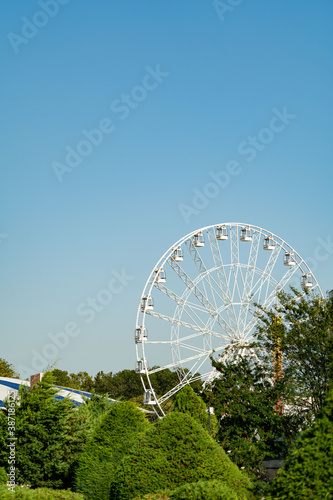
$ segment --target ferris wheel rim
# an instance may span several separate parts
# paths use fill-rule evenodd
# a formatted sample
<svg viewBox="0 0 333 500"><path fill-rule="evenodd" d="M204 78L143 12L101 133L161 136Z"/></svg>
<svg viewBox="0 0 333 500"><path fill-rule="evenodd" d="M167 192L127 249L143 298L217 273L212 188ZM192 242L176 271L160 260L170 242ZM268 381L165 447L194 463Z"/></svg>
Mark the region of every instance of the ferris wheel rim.
<svg viewBox="0 0 333 500"><path fill-rule="evenodd" d="M258 226L246 223L238 222L224 222L206 226L192 231L185 236L184 236L172 245L169 248L157 262L154 267L148 278L141 294L141 298L148 294L144 292L146 291L149 284L150 284L149 290L150 292L154 285L153 281L150 285L152 275L153 275L155 270L161 268L161 263L167 260L166 256L171 255L172 251L181 246L184 242L188 240L194 235L212 228L223 226L236 226L253 228L258 231L262 234L266 234L272 237L279 245L284 250L284 245L288 247L285 251L291 250L290 252L298 257L300 261L299 264L303 263L307 270L314 278L316 283L316 287L319 291L321 296L323 296L322 292L318 283L310 268L304 260L296 250L284 240L272 232Z"/></svg>

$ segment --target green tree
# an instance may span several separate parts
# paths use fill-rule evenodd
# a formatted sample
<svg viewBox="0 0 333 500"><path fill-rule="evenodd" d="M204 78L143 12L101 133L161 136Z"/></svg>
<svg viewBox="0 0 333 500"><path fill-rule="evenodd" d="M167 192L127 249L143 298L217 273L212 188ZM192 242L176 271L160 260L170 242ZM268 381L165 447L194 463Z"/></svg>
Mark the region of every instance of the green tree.
<svg viewBox="0 0 333 500"><path fill-rule="evenodd" d="M272 363L274 351L279 347L283 361L283 376L294 388L293 397L289 391L289 400L285 402L291 407L293 412L306 417L308 425L317 413L321 410L333 380L333 299L313 297L308 294L304 295L294 289L292 293L280 293L277 305L270 309L258 306L258 315L259 323L255 345L258 349L262 363L268 366Z"/></svg>
<svg viewBox="0 0 333 500"><path fill-rule="evenodd" d="M333 391L331 391L324 406L313 425L301 434L293 447L290 451L283 467L274 480L272 485L271 498L275 500L286 500L290 499L301 500L308 498L316 500L319 499L333 499L333 472L331 462L333 454Z"/></svg>
<svg viewBox="0 0 333 500"><path fill-rule="evenodd" d="M77 374L73 373L67 374L69 372L57 369L53 369L52 374L54 381L55 385L88 392L91 392L94 386L94 382L91 376L87 372L83 371L78 372Z"/></svg>
<svg viewBox="0 0 333 500"><path fill-rule="evenodd" d="M54 380L54 384L59 386L64 387L75 389L78 389L78 387L71 385L72 381L67 371L65 371L58 369L53 369L52 371L52 375Z"/></svg>
<svg viewBox="0 0 333 500"><path fill-rule="evenodd" d="M94 378L94 389L96 393L103 394L111 394L112 390L112 372L106 373L102 372L104 371L99 371Z"/></svg>
<svg viewBox="0 0 333 500"><path fill-rule="evenodd" d="M188 413L201 424L206 431L210 431L213 437L217 434L218 428L218 422L216 416L212 413L209 417L208 410L205 404L201 397L195 394L191 386L187 385L181 390L177 393L175 397L175 401L174 410L179 412Z"/></svg>
<svg viewBox="0 0 333 500"><path fill-rule="evenodd" d="M277 409L277 405L283 394L287 395L288 387L283 378L272 384L273 374L268 372L261 364L248 357L244 357L234 354L230 350L230 357L223 362L217 362L213 360L213 365L220 374L215 380L211 386L206 388L204 397L207 403L215 408L215 412L220 424L217 436L221 445L231 456L237 465L254 474L258 478L266 478L260 462L267 456L276 457L286 452L288 446L297 432L299 421L293 416L280 413Z"/></svg>
<svg viewBox="0 0 333 500"><path fill-rule="evenodd" d="M143 390L139 375L133 370L129 370L125 369L113 375L112 380L112 391L108 394L115 399L120 398L127 400L129 400L143 394Z"/></svg>
<svg viewBox="0 0 333 500"><path fill-rule="evenodd" d="M50 373L46 373L40 383L32 389L22 386L19 392L19 397L15 402L15 431L16 445L15 456L17 471L16 477L17 482L29 484L33 488L44 486L52 488L58 488L69 487L72 483L72 473L74 465L88 436L93 420L88 413L92 415L89 406L78 409L67 399L61 400L55 399L56 389L52 386L53 379ZM8 443L8 426L6 410L0 413L0 440L4 446L1 446L0 455L0 466L8 467L8 450L5 444ZM6 401L7 408L10 403Z"/></svg>
<svg viewBox="0 0 333 500"><path fill-rule="evenodd" d="M252 486L250 480L230 460L223 450L208 434L197 421L188 414L179 412L170 412L162 419L158 421L134 445L120 463L113 481L111 491L111 497L115 500L128 500L147 493L153 493L163 489L171 490L186 483L191 483L200 480L218 479L226 484L237 493L240 499L248 499L248 493Z"/></svg>
<svg viewBox="0 0 333 500"><path fill-rule="evenodd" d="M92 437L87 444L84 451L80 457L78 463L75 473L75 480L76 490L84 493L86 498L92 498L95 500L109 500L110 496L110 484L118 464L123 457L131 448L140 435L145 432L149 425L146 420L144 414L131 402L112 403L109 410L102 418L99 424L95 429Z"/></svg>
<svg viewBox="0 0 333 500"><path fill-rule="evenodd" d="M15 370L14 366L8 362L3 358L0 358L0 376L2 377L15 378L19 378L18 375Z"/></svg>
<svg viewBox="0 0 333 500"><path fill-rule="evenodd" d="M93 380L91 376L86 372L85 371L81 371L76 374L72 373L69 375L70 379L70 387L72 388L76 388L83 391L90 392L92 391L93 387Z"/></svg>

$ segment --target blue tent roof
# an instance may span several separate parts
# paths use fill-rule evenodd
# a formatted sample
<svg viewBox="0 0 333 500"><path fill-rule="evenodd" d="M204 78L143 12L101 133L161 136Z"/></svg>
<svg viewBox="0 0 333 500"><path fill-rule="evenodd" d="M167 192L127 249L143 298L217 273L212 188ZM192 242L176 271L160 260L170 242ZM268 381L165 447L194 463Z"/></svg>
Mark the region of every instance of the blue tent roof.
<svg viewBox="0 0 333 500"><path fill-rule="evenodd" d="M4 401L8 396L10 392L14 392L16 395L20 386L23 385L30 388L30 382L23 380L12 378L0 377L0 407L4 407ZM91 393L74 389L58 386L54 387L60 390L56 394L55 398L59 400L66 398L70 399L75 405L80 405L84 402L84 398L91 398Z"/></svg>

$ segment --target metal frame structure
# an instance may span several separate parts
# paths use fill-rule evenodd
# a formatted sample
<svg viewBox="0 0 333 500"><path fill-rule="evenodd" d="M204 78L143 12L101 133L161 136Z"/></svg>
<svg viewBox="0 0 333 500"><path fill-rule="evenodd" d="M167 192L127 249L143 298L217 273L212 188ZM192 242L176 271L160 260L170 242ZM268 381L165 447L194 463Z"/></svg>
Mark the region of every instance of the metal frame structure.
<svg viewBox="0 0 333 500"><path fill-rule="evenodd" d="M144 402L151 405L157 415L161 417L165 414L163 405L170 397L187 384L199 379L213 381L216 371L211 367L210 358L214 352L222 359L225 348L231 345L241 354L252 354L248 348L257 322L253 306L254 302L270 307L274 302L279 291L287 290L290 284L297 287L306 281L306 289L315 295L322 296L320 288L310 269L298 253L282 239L271 232L257 226L240 223L221 223L193 231L179 240L167 250L154 267L142 292L136 319L135 338L137 370L140 374L144 390ZM179 381L168 393L156 395L151 379L152 374L167 369L177 370ZM159 353L159 359L154 353Z"/></svg>

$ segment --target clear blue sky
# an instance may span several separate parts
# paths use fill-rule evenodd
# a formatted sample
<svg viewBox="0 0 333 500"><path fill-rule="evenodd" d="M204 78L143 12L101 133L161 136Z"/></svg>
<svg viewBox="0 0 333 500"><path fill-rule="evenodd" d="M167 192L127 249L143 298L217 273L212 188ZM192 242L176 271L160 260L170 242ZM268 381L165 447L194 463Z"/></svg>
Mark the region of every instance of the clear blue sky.
<svg viewBox="0 0 333 500"><path fill-rule="evenodd" d="M333 3L329 0L242 1L224 13L217 11L212 1L130 1L26 0L0 3L0 47L2 56L1 115L1 215L0 219L1 293L1 356L16 366L38 371L32 359L51 342L50 337L68 328L73 337L59 335L67 346L49 352L49 362L59 359L57 367L74 373L84 369L94 376L99 370L115 372L136 366L133 337L137 307L143 286L156 261L172 243L193 229L220 222L244 221L273 231L310 260L323 292L333 288L332 166L332 79ZM195 193L203 193L211 179L210 172L224 172L231 160L238 162L238 171L200 210L193 205ZM77 307L99 293L111 280L118 293L92 317L78 315ZM113 272L124 273L129 277L122 284ZM68 152L78 148L82 157ZM89 133L100 126L103 132Z"/></svg>

